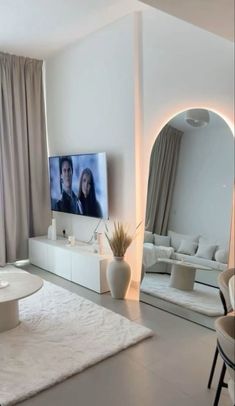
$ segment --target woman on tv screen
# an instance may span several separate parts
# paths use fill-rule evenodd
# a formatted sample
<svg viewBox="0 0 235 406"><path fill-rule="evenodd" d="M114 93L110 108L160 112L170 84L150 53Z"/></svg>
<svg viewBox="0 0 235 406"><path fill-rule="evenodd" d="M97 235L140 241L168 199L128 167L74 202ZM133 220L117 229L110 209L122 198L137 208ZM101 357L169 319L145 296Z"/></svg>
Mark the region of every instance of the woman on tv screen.
<svg viewBox="0 0 235 406"><path fill-rule="evenodd" d="M85 168L82 172L80 179L79 189L78 194L78 204L79 212L84 215L94 217L102 217L102 213L100 205L98 201L97 200L95 191L94 178L92 172L89 168Z"/></svg>

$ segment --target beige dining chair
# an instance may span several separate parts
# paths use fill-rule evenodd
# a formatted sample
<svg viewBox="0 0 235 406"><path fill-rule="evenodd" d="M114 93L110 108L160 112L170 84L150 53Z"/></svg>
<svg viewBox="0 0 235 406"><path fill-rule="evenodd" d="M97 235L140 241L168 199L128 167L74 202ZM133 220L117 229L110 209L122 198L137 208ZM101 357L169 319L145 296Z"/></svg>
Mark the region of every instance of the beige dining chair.
<svg viewBox="0 0 235 406"><path fill-rule="evenodd" d="M232 401L232 405L234 405L235 399L234 395L235 377L235 316L228 315L218 318L215 322L215 327L217 335L217 347L220 355L223 361L223 365L220 376L215 398L214 402L214 406L218 405L221 393L222 388L227 387ZM228 383L225 383L224 381L226 370L228 377Z"/></svg>
<svg viewBox="0 0 235 406"><path fill-rule="evenodd" d="M219 275L218 280L219 292L222 304L223 305L224 315L226 315L233 310L232 307L229 294L229 280L234 274L235 276L235 268L231 268L229 269L224 271ZM216 347L210 373L207 387L210 389L217 361L219 351L217 345Z"/></svg>
<svg viewBox="0 0 235 406"><path fill-rule="evenodd" d="M229 290L229 281L231 277L235 275L235 268L231 268L227 270L222 272L221 273L218 278L218 283L220 291L222 295L222 298L221 298L223 304L225 310L225 314L226 314L233 310L232 307L230 299Z"/></svg>

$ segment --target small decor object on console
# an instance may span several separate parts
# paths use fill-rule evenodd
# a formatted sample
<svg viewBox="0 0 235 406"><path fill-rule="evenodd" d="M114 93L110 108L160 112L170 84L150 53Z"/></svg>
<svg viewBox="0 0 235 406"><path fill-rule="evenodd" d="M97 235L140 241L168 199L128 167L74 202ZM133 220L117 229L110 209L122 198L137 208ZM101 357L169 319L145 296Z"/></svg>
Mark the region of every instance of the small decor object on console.
<svg viewBox="0 0 235 406"><path fill-rule="evenodd" d="M48 239L51 240L52 228L51 224L48 228Z"/></svg>
<svg viewBox="0 0 235 406"><path fill-rule="evenodd" d="M94 253L98 253L99 255L103 255L104 253L103 244L102 233L96 232L94 232L93 241L93 249Z"/></svg>
<svg viewBox="0 0 235 406"><path fill-rule="evenodd" d="M66 245L71 246L75 246L75 236L68 236L68 244Z"/></svg>
<svg viewBox="0 0 235 406"><path fill-rule="evenodd" d="M52 219L52 223L48 228L48 239L55 241L57 239L56 224L56 219Z"/></svg>
<svg viewBox="0 0 235 406"><path fill-rule="evenodd" d="M52 231L51 238L54 242L57 238L56 223L56 219L52 219Z"/></svg>
<svg viewBox="0 0 235 406"><path fill-rule="evenodd" d="M107 270L107 279L110 289L112 297L118 299L124 299L129 286L130 281L131 277L131 270L129 264L124 260L124 256L128 248L135 237L135 235L129 235L128 231L123 224L118 222L114 222L114 230L111 237L108 235L109 231L106 225L106 232L105 234L109 244L114 256L114 260L109 263ZM140 225L139 224L136 229L137 230Z"/></svg>

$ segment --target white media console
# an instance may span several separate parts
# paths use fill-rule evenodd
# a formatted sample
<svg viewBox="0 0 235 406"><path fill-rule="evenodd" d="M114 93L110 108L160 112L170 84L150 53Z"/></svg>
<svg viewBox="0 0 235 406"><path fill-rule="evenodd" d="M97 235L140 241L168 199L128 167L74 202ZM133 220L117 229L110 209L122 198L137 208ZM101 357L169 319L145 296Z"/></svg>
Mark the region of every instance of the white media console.
<svg viewBox="0 0 235 406"><path fill-rule="evenodd" d="M106 278L106 270L110 257L107 255L102 255L93 252L93 249L91 245L76 241L76 246L67 246L68 240L60 236L56 241L49 240L46 236L29 238L29 259L31 263L39 267L97 292L102 293L109 291L109 289Z"/></svg>

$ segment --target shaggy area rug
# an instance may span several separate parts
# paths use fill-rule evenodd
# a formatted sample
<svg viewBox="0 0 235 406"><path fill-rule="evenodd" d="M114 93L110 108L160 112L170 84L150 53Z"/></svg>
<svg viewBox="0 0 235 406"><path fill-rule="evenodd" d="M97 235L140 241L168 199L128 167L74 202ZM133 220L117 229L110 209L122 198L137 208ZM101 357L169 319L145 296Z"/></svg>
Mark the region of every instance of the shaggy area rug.
<svg viewBox="0 0 235 406"><path fill-rule="evenodd" d="M152 331L113 312L64 289L45 281L43 288L35 294L20 301L20 316L21 322L18 327L0 334L0 406L10 405L25 399L44 389L49 387L122 350L152 335Z"/></svg>
<svg viewBox="0 0 235 406"><path fill-rule="evenodd" d="M170 276L163 274L145 274L144 278L141 284L141 292L149 294L156 297L170 302L205 315L213 317L216 316L220 316L224 314L220 298L218 289L201 284L197 283L194 284L194 291L185 291L170 287L169 284Z"/></svg>

